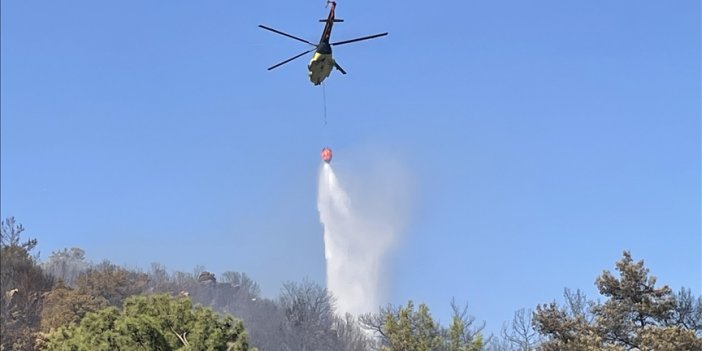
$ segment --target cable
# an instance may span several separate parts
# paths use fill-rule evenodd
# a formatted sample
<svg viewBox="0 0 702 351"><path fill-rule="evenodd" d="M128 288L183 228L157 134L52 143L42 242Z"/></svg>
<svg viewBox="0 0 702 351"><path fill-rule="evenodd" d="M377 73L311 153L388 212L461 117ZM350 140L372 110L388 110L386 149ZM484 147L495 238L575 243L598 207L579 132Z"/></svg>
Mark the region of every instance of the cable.
<svg viewBox="0 0 702 351"><path fill-rule="evenodd" d="M326 100L325 83L323 82L322 81L323 99L324 114L324 118L323 122L326 127L327 124L327 107Z"/></svg>

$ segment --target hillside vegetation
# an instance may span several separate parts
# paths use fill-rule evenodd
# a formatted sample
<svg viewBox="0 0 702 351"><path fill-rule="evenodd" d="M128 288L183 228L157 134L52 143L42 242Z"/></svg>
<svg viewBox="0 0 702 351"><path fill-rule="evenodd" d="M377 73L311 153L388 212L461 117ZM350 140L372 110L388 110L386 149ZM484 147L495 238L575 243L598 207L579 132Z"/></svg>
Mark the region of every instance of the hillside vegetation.
<svg viewBox="0 0 702 351"><path fill-rule="evenodd" d="M601 295L600 302L589 299L578 290L565 289L563 305L552 302L516 311L513 320L505 324L500 335L483 335L484 324L477 324L466 308L451 301L453 316L449 324L444 326L432 317L429 306L411 301L397 306L389 305L357 319L349 315L339 316L334 313L334 298L325 288L307 280L282 284L279 296L273 299L261 296L259 285L244 272L228 271L218 276L197 266L193 272L169 272L165 266L156 263L144 271L124 268L106 261L94 264L86 260L85 252L78 247L55 251L43 262L35 252L37 240L26 238L24 226L9 218L2 222L1 243L1 350L228 350L295 351L331 350L352 351L378 350L391 351L506 351L655 350L686 351L702 350L702 298L694 296L687 288L675 293L668 286L659 284L641 261L635 261L627 251L615 265L617 275L605 270L595 281Z"/></svg>

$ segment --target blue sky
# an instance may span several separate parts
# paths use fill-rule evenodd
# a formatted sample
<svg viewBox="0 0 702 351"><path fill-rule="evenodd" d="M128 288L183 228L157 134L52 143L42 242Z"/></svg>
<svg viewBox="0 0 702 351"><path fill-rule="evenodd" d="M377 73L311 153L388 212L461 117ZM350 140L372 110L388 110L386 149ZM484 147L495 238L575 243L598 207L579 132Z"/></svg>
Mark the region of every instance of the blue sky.
<svg viewBox="0 0 702 351"><path fill-rule="evenodd" d="M306 57L268 73L265 68L306 49L305 45L259 29L262 23L317 41L327 12L321 0L288 2L234 1L184 2L2 1L1 216L15 216L39 242L43 257L60 248L77 246L86 250L90 258L145 268L154 261L185 272L199 264L214 272L242 270L261 283L264 293L274 297L283 281L307 278L324 282L323 242L316 206L319 149L329 144L335 151L335 163L368 150L403 161L416 181L417 205L409 228L388 262L390 302L403 303L408 299L427 303L438 318L448 320L450 297L469 302L470 312L494 331L518 309L560 298L563 287L580 288L595 298L594 278L604 269L612 269L625 248L644 260L660 282L702 293L700 202L700 3L694 0L660 1L338 1L337 16L347 21L334 27L333 38L340 40L389 30L389 37L335 48L335 57L349 74L332 73L325 86L329 125L324 126L322 91L306 79Z"/></svg>

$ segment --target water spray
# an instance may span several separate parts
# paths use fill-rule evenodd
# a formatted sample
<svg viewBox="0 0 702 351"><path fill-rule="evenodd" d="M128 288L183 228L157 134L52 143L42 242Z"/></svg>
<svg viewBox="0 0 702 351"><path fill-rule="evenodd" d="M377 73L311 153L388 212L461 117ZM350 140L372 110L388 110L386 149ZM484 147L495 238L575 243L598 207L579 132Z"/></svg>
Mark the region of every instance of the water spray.
<svg viewBox="0 0 702 351"><path fill-rule="evenodd" d="M407 219L407 211L403 211L407 200L402 197L407 194L403 173L390 166L379 168L379 172L365 172L361 175L345 174L348 184L343 184L334 171L330 163L332 155L330 148L324 148L321 154L323 162L319 174L318 209L324 230L327 287L337 299L336 312L342 315L348 313L357 316L364 313L375 312L385 299L385 280L383 273L387 254L395 242L400 231Z"/></svg>

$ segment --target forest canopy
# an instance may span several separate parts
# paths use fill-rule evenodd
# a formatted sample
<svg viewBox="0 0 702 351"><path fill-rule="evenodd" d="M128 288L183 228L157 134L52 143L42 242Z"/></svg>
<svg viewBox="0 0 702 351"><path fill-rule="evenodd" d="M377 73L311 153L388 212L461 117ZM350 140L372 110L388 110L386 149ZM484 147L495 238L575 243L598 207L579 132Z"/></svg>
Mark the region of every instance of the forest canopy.
<svg viewBox="0 0 702 351"><path fill-rule="evenodd" d="M442 325L432 315L428 305L411 301L401 305L387 305L376 312L356 317L336 315L334 297L327 289L309 280L285 282L276 298L263 297L257 282L245 273L232 270L218 276L197 266L193 273L170 272L162 264L154 264L145 271L124 268L107 261L97 263L87 262L85 250L73 247L55 251L43 262L36 252L37 240L26 237L25 228L11 217L2 222L0 256L1 350L246 350L277 351L338 350L359 351L372 350L395 351L485 351L540 350L544 351L607 350L702 350L702 298L685 289L675 292L650 273L643 260L636 261L627 250L615 264L616 273L606 270L593 280L600 294L600 300L589 299L579 290L564 289L564 303L549 302L517 310L498 335L484 335L485 323L478 323L465 306L450 302L453 312L449 325Z"/></svg>

